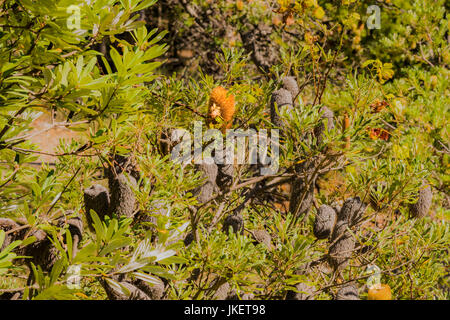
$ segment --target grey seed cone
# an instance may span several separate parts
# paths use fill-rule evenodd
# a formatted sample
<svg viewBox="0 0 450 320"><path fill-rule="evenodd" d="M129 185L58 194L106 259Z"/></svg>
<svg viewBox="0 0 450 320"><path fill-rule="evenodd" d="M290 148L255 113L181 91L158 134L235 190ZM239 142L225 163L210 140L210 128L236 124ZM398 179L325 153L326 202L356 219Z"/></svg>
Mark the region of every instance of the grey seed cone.
<svg viewBox="0 0 450 320"><path fill-rule="evenodd" d="M320 108L319 113L322 114L321 119L322 119L321 123L317 125L314 129L314 136L316 137L317 143L318 145L322 144L325 130L326 127L328 131L333 130L335 126L334 123L334 115L333 111L328 108L324 106ZM327 126L325 126L325 121L327 124Z"/></svg>
<svg viewBox="0 0 450 320"><path fill-rule="evenodd" d="M282 78L282 85L283 89L285 89L289 91L292 97L292 99L295 99L299 92L299 88L297 82L297 81L294 77L290 76L287 76Z"/></svg>
<svg viewBox="0 0 450 320"><path fill-rule="evenodd" d="M274 91L272 94L270 110L272 124L278 127L282 127L283 125L282 119L280 115L283 108L292 109L293 102L293 98L291 94L288 90L281 88L281 89Z"/></svg>
<svg viewBox="0 0 450 320"><path fill-rule="evenodd" d="M314 198L314 190L315 178L308 187L307 182L302 179L298 179L293 182L292 187L291 198L289 206L289 210L292 214L296 214L296 216L301 216L309 212L312 206ZM303 197L305 190L307 190L305 196ZM297 212L298 206L299 208Z"/></svg>
<svg viewBox="0 0 450 320"><path fill-rule="evenodd" d="M338 291L335 299L338 300L360 300L358 293L358 290L354 284L347 284L339 289Z"/></svg>
<svg viewBox="0 0 450 320"><path fill-rule="evenodd" d="M44 272L49 272L59 257L59 251L54 247L52 242L48 238L46 233L42 230L35 230L30 235L36 237L36 241L27 246L23 248L23 254L21 251L20 255L29 256L33 257L31 259L27 259L24 261L28 264L32 263L37 266L40 266Z"/></svg>
<svg viewBox="0 0 450 320"><path fill-rule="evenodd" d="M151 300L161 300L164 294L165 290L165 286L162 280L158 282L160 283L152 285L140 279L137 279L133 281L133 285L134 285L139 289L145 293Z"/></svg>
<svg viewBox="0 0 450 320"><path fill-rule="evenodd" d="M137 182L140 178L140 173L134 157L132 155L128 156L124 156L116 154L115 154L113 159L111 160L114 168L114 172L117 174L123 173L125 172L132 176ZM110 168L108 174L112 174L112 170Z"/></svg>
<svg viewBox="0 0 450 320"><path fill-rule="evenodd" d="M343 202L341 201L336 201L332 203L331 206L335 211L338 216L339 216L339 214L342 208Z"/></svg>
<svg viewBox="0 0 450 320"><path fill-rule="evenodd" d="M297 292L292 291L288 291L286 298L286 300L313 300L315 299L311 296L316 290L315 286L311 286L305 283L299 283L296 286Z"/></svg>
<svg viewBox="0 0 450 320"><path fill-rule="evenodd" d="M119 282L124 287L129 291L130 295L128 296L117 289L104 280L101 280L100 282L104 289L107 295L109 300L150 300L150 298L141 290L132 284L126 281Z"/></svg>
<svg viewBox="0 0 450 320"><path fill-rule="evenodd" d="M214 194L218 189L218 185L217 187L216 181L218 174L218 166L214 163L209 164L203 163L205 164L199 164L195 166L197 171L198 170L202 172L202 178L206 180L203 185L193 190L193 195L197 196L197 201L200 203L205 203L212 199Z"/></svg>
<svg viewBox="0 0 450 320"><path fill-rule="evenodd" d="M82 219L78 216L67 219L64 215L63 217L59 218L57 222L57 226L61 228L63 228L66 224L72 236L73 237L77 236L79 240L81 240L83 236L84 229L82 221Z"/></svg>
<svg viewBox="0 0 450 320"><path fill-rule="evenodd" d="M191 231L187 233L183 241L183 242L185 246L189 246L193 241L194 239L194 235L192 231Z"/></svg>
<svg viewBox="0 0 450 320"><path fill-rule="evenodd" d="M351 256L353 251L355 247L355 241L352 235L346 230L341 236L329 249L329 262L332 267L336 270L342 270L348 265L348 261Z"/></svg>
<svg viewBox="0 0 450 320"><path fill-rule="evenodd" d="M213 296L213 300L223 300L227 299L228 296L231 289L230 284L227 282L223 283L225 284L220 285L218 289L216 291Z"/></svg>
<svg viewBox="0 0 450 320"><path fill-rule="evenodd" d="M90 211L91 210L95 211L101 220L103 220L105 216L109 214L110 200L110 196L108 191L103 185L96 184L84 190L84 205L86 214L86 218L88 225L88 227L92 230L93 221L91 216Z"/></svg>
<svg viewBox="0 0 450 320"><path fill-rule="evenodd" d="M135 196L133 190L131 186L136 186L136 180L132 176L128 176L128 177L123 174L118 174L117 176L111 175L108 179L108 183L111 195L110 204L110 212L114 213L118 216L132 217L134 213L136 202Z"/></svg>
<svg viewBox="0 0 450 320"><path fill-rule="evenodd" d="M338 221L344 221L350 224L351 225L355 224L361 217L366 209L366 205L361 201L359 197L354 197L356 198L352 198L346 199L342 207L338 216Z"/></svg>
<svg viewBox="0 0 450 320"><path fill-rule="evenodd" d="M272 247L271 237L269 233L266 230L262 229L259 229L251 231L252 238L253 237L257 243L261 243L265 245L267 248L271 249Z"/></svg>
<svg viewBox="0 0 450 320"><path fill-rule="evenodd" d="M255 298L254 294L250 293L244 293L239 296L236 291L236 290L232 289L228 295L225 300L252 300Z"/></svg>
<svg viewBox="0 0 450 320"><path fill-rule="evenodd" d="M319 239L327 239L331 234L334 226L336 222L337 216L335 210L331 207L327 205L322 205L318 210L315 221L313 231L314 235Z"/></svg>
<svg viewBox="0 0 450 320"><path fill-rule="evenodd" d="M217 175L216 182L217 186L222 190L229 188L233 184L234 168L233 164L219 164L217 165L218 169L218 173Z"/></svg>
<svg viewBox="0 0 450 320"><path fill-rule="evenodd" d="M409 207L410 211L410 214L412 218L421 218L425 217L428 213L430 209L432 202L432 191L430 186L429 185L421 188L418 194L417 201L416 203L412 204L411 203Z"/></svg>
<svg viewBox="0 0 450 320"><path fill-rule="evenodd" d="M289 208L290 213L294 215L299 216L303 215L309 212L309 211L312 206L314 198L314 188L316 177L312 177L314 171L315 165L315 159L310 159L300 163L295 166L295 171L299 174L307 176L305 177L300 177L295 179L292 184L291 188L291 192Z"/></svg>
<svg viewBox="0 0 450 320"><path fill-rule="evenodd" d="M222 227L223 232L228 233L228 231L231 225L233 233L238 233L243 234L244 226L244 221L241 215L237 214L230 214L230 215L226 217L223 224L223 229Z"/></svg>

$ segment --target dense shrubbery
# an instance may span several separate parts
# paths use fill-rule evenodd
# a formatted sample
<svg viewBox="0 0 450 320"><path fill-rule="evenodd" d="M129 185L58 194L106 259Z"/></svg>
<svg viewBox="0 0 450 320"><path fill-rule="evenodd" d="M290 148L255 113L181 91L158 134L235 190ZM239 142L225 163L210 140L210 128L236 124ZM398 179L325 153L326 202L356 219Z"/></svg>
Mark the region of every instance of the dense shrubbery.
<svg viewBox="0 0 450 320"><path fill-rule="evenodd" d="M449 137L448 132L450 40L447 1L375 1L381 10L381 28L369 30L366 25L368 1L265 0L231 1L140 0L60 1L5 0L1 3L0 28L0 231L0 293L2 298L65 299L303 299L378 298L383 295L368 288L368 267L375 264L381 271L381 282L389 286L393 299L448 299ZM173 129L182 128L192 132L195 119L215 128L281 129L279 171L274 175L260 176L261 164L228 166L180 164L170 160ZM51 127L67 127L77 133L78 139L61 141L59 149L52 153L55 162L36 165L44 151L29 139L41 132L32 131L32 122L44 112L52 115ZM82 12L80 29L68 29L68 7L77 3ZM224 98L211 99L211 92L221 95L220 85L234 100L235 111L224 115L222 103L234 103ZM66 286L72 271L80 266L81 287ZM211 118L215 107L222 108L221 116L231 123Z"/></svg>

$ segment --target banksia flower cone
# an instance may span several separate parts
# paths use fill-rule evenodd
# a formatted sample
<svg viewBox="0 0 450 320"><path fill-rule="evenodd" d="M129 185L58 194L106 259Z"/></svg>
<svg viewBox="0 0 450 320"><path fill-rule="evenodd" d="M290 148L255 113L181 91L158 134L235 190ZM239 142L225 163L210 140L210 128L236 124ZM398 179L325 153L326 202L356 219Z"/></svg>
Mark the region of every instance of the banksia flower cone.
<svg viewBox="0 0 450 320"><path fill-rule="evenodd" d="M392 298L392 294L389 285L385 284L378 284L380 285L376 285L369 289L368 294L368 299L371 300L391 300Z"/></svg>
<svg viewBox="0 0 450 320"><path fill-rule="evenodd" d="M210 96L208 114L208 123L216 123L219 116L224 123L222 127L222 132L231 127L234 113L235 113L235 102L233 94L228 94L228 90L220 86L213 89Z"/></svg>

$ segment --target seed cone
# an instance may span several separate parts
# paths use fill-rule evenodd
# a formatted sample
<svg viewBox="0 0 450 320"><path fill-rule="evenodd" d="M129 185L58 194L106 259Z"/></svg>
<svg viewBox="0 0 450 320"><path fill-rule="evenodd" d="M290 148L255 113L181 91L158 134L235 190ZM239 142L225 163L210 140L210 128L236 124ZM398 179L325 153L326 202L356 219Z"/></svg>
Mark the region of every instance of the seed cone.
<svg viewBox="0 0 450 320"><path fill-rule="evenodd" d="M313 177L315 164L314 160L306 160L296 166L295 171L300 175L306 175L306 177L300 177L295 179L292 184L291 191L290 203L289 208L290 213L298 217L308 213L313 203L314 197L314 188L316 177Z"/></svg>
<svg viewBox="0 0 450 320"><path fill-rule="evenodd" d="M219 164L217 165L218 171L216 181L217 186L222 190L224 190L228 188L233 184L234 168L233 164Z"/></svg>
<svg viewBox="0 0 450 320"><path fill-rule="evenodd" d="M336 300L359 300L358 290L354 284L347 284L339 289L336 296Z"/></svg>
<svg viewBox="0 0 450 320"><path fill-rule="evenodd" d="M241 215L239 214L231 214L225 218L223 225L223 232L228 233L229 228L231 225L233 233L238 233L243 234L244 228L244 221Z"/></svg>
<svg viewBox="0 0 450 320"><path fill-rule="evenodd" d="M428 186L424 187L421 188L418 194L417 198L417 202L409 206L410 212L410 216L413 218L421 218L425 217L428 213L432 203L432 193L431 188L428 184Z"/></svg>
<svg viewBox="0 0 450 320"><path fill-rule="evenodd" d="M366 205L362 203L359 197L350 198L345 201L338 215L336 224L332 233L330 241L332 244L329 249L328 257L330 265L336 270L343 270L348 264L348 260L351 256L355 248L355 240L348 229L354 227L359 220L366 209Z"/></svg>
<svg viewBox="0 0 450 320"><path fill-rule="evenodd" d="M0 230L7 232L14 229L18 228L20 226L16 222L11 219L7 218L0 218ZM7 246L15 240L15 238L13 234L8 234L4 236L6 237L5 238L1 247L0 246L0 251L7 247Z"/></svg>
<svg viewBox="0 0 450 320"><path fill-rule="evenodd" d="M112 286L106 281L102 279L100 282L104 289L107 295L109 300L150 300L146 293L138 288L134 285L126 281L122 281L119 283L129 291L130 295L128 296L122 292L117 288Z"/></svg>
<svg viewBox="0 0 450 320"><path fill-rule="evenodd" d="M272 247L271 237L269 233L266 230L262 229L257 229L259 230L255 230L251 231L251 234L257 243L261 243L265 245L267 248L271 249Z"/></svg>
<svg viewBox="0 0 450 320"><path fill-rule="evenodd" d="M292 291L288 291L287 295L286 296L286 300L313 300L315 299L311 296L316 290L315 286L311 286L305 283L299 283L295 286L298 292Z"/></svg>
<svg viewBox="0 0 450 320"><path fill-rule="evenodd" d="M334 123L334 115L333 111L328 108L324 106L320 108L320 114L322 114L321 119L322 119L321 123L314 128L314 135L316 138L317 144L320 145L323 143L323 137L325 130L329 131L333 130L335 126Z"/></svg>
<svg viewBox="0 0 450 320"><path fill-rule="evenodd" d="M131 175L127 177L123 173L117 175L109 174L108 181L109 188L111 195L110 208L110 212L114 213L118 216L132 217L134 213L136 201L134 193L132 187L136 187L137 184L135 179Z"/></svg>
<svg viewBox="0 0 450 320"><path fill-rule="evenodd" d="M213 89L210 96L208 114L208 123L215 123L215 120L219 117L223 118L224 124L222 128L223 133L227 128L231 128L232 124L233 117L235 112L235 102L233 94L228 94L228 90L220 86Z"/></svg>
<svg viewBox="0 0 450 320"><path fill-rule="evenodd" d="M218 166L214 163L209 164L205 163L195 165L196 170L200 171L202 174L202 178L206 180L203 185L200 186L193 190L193 195L197 196L197 201L202 204L207 202L213 198L213 194L218 191L218 187L216 183L216 180L218 176Z"/></svg>
<svg viewBox="0 0 450 320"><path fill-rule="evenodd" d="M295 78L291 76L287 76L282 78L282 87L290 92L292 99L295 99L299 92L299 88L297 82Z"/></svg>
<svg viewBox="0 0 450 320"><path fill-rule="evenodd" d="M93 223L90 210L94 210L102 221L106 215L109 215L110 211L110 196L108 191L103 185L96 184L84 190L84 205L86 214L86 218L88 225L89 229L93 230Z"/></svg>
<svg viewBox="0 0 450 320"><path fill-rule="evenodd" d="M283 123L281 115L283 109L292 109L293 103L293 99L291 93L287 90L281 87L281 89L274 91L272 94L270 110L271 120L272 124L277 127L283 127Z"/></svg>
<svg viewBox="0 0 450 320"><path fill-rule="evenodd" d="M355 247L355 241L352 235L348 231L344 231L344 232L341 236L338 241L337 241L330 247L329 252L329 261L331 266L336 270L341 270L346 268L348 264L348 260L352 255L352 253Z"/></svg>
<svg viewBox="0 0 450 320"><path fill-rule="evenodd" d="M366 208L366 205L361 201L359 197L354 197L356 198L350 198L345 201L341 209L338 217L338 221L344 221L349 224L353 225L360 219Z"/></svg>
<svg viewBox="0 0 450 320"><path fill-rule="evenodd" d="M137 279L132 282L136 287L142 291L152 300L160 300L163 296L165 291L165 287L164 282L160 280L157 284L151 285L144 281L140 279Z"/></svg>
<svg viewBox="0 0 450 320"><path fill-rule="evenodd" d="M370 204L374 210L381 210L383 206L381 205L383 199L378 199L377 194L378 190L382 190L387 188L387 186L385 182L381 182L371 187L369 195L369 200Z"/></svg>
<svg viewBox="0 0 450 320"><path fill-rule="evenodd" d="M313 232L317 239L324 239L328 238L331 234L334 226L336 222L336 214L335 210L331 207L327 205L322 205L318 210L314 226Z"/></svg>

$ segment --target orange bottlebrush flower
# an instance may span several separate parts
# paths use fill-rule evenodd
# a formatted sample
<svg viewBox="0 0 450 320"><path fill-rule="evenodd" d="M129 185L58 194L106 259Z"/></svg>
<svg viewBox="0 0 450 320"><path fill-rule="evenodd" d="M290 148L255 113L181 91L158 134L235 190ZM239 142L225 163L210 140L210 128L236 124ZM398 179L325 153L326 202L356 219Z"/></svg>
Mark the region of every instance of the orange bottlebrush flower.
<svg viewBox="0 0 450 320"><path fill-rule="evenodd" d="M371 300L391 300L392 298L392 294L389 285L385 284L379 284L369 289L368 294L368 299Z"/></svg>
<svg viewBox="0 0 450 320"><path fill-rule="evenodd" d="M370 105L370 107L372 111L372 113L377 113L384 109L384 108L388 106L388 102L384 100L382 101L377 101Z"/></svg>
<svg viewBox="0 0 450 320"><path fill-rule="evenodd" d="M211 93L209 102L208 119L208 123L216 123L217 118L220 117L224 122L222 129L223 132L226 129L231 127L234 113L235 111L235 102L233 94L228 94L228 90L220 86L213 89Z"/></svg>

